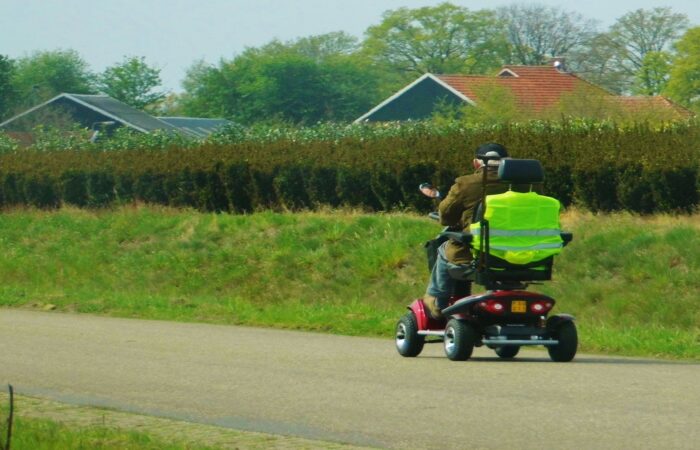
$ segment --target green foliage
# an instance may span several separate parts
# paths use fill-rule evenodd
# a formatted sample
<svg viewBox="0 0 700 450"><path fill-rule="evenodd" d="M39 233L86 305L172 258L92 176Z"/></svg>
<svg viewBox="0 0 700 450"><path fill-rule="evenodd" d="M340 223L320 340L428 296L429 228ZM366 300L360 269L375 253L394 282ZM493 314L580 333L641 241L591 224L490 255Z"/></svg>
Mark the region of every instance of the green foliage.
<svg viewBox="0 0 700 450"><path fill-rule="evenodd" d="M440 5L410 9L405 7L385 12L381 24L368 27L366 33L367 37L363 43L364 52L378 64L383 65L401 73L410 74L414 77L428 72L435 73L485 73L501 65L507 56L507 47L503 24L496 17L494 12L486 10L474 11L445 2Z"/></svg>
<svg viewBox="0 0 700 450"><path fill-rule="evenodd" d="M673 65L671 69L670 78L666 90L663 92L668 95L674 100L685 106L690 108L697 112L700 112L700 27L695 27L688 30L675 45L677 53L673 61Z"/></svg>
<svg viewBox="0 0 700 450"><path fill-rule="evenodd" d="M32 133L34 141L30 148L37 151L59 151L63 150L70 151L86 150L91 149L89 138L91 134L89 130L82 128L77 124L71 124L65 128L59 128L55 126L50 126L39 125L33 128Z"/></svg>
<svg viewBox="0 0 700 450"><path fill-rule="evenodd" d="M304 128L233 126L202 142L166 134L124 134L96 143L66 144L51 134L32 149L0 154L0 198L7 204L32 204L51 208L63 203L85 206L106 206L116 202L140 201L210 211L241 212L273 208L295 210L326 205L346 205L377 210L407 207L422 212L431 206L416 190L418 184L427 180L447 191L456 176L469 172L475 147L492 140L506 144L514 157L540 159L545 167L547 190L566 204L579 204L595 211L628 210L644 214L661 211L689 212L698 206L697 190L700 132L697 122L635 123L571 119L559 121L506 122L490 124L412 122L372 125L343 125L325 124Z"/></svg>
<svg viewBox="0 0 700 450"><path fill-rule="evenodd" d="M636 73L635 83L633 87L633 93L638 94L651 96L660 94L665 88L668 81L672 58L668 52L660 51L651 51L644 55L641 66Z"/></svg>
<svg viewBox="0 0 700 450"><path fill-rule="evenodd" d="M616 120L621 121L628 115L619 103L605 91L596 87L582 83L573 91L563 94L557 104L548 111L544 111L543 115L553 118L561 117L588 120Z"/></svg>
<svg viewBox="0 0 700 450"><path fill-rule="evenodd" d="M184 450L211 449L211 447L179 442L169 439L165 439L140 431L134 431L104 426L69 426L52 420L18 417L14 425L11 446L12 450L53 450L76 449L127 450Z"/></svg>
<svg viewBox="0 0 700 450"><path fill-rule="evenodd" d="M102 92L139 110L144 110L165 98L165 93L154 90L161 85L160 70L150 66L145 61L145 57L124 57L122 62L106 68L104 72L98 76L97 85Z"/></svg>
<svg viewBox="0 0 700 450"><path fill-rule="evenodd" d="M0 132L0 154L11 152L17 150L19 146L17 140L13 139L12 137L1 131Z"/></svg>
<svg viewBox="0 0 700 450"><path fill-rule="evenodd" d="M13 61L6 56L0 54L0 122L2 122L8 115L11 110L12 105L15 100L15 94L11 82L14 70L14 66Z"/></svg>
<svg viewBox="0 0 700 450"><path fill-rule="evenodd" d="M90 71L88 65L75 50L57 50L55 51L38 51L26 57L18 59L15 64L15 70L12 83L13 87L19 98L19 104L24 107L30 107L61 93L90 94L95 93L94 82L94 76Z"/></svg>
<svg viewBox="0 0 700 450"><path fill-rule="evenodd" d="M479 100L476 106L467 105L463 107L462 117L466 123L483 124L503 124L511 122L518 122L525 121L534 116L532 111L528 111L528 108L524 105L518 105L511 89L505 86L499 85L495 83L480 85L474 88L475 95Z"/></svg>
<svg viewBox="0 0 700 450"><path fill-rule="evenodd" d="M378 101L380 77L375 76L377 71L369 62L352 53L355 43L352 38L342 33L332 33L284 43L275 40L260 48L250 48L230 61L222 60L217 67L207 65L200 61L190 68L183 86L186 91L181 98L182 108L186 114L208 117L225 117L244 124L260 122L268 123L312 124L321 121L347 121L355 118L372 107Z"/></svg>
<svg viewBox="0 0 700 450"><path fill-rule="evenodd" d="M188 148L202 144L194 139L189 139L182 135L161 130L157 130L147 133L143 133L124 127L120 127L115 130L111 136L98 139L97 143L91 147L93 148L106 151L129 150L133 149L150 150L173 148Z"/></svg>

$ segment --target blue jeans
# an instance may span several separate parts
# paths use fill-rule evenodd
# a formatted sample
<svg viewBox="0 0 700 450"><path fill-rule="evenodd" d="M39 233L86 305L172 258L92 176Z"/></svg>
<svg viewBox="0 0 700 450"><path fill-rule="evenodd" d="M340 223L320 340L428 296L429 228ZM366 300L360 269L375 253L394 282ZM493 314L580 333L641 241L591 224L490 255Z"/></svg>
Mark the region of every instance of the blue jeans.
<svg viewBox="0 0 700 450"><path fill-rule="evenodd" d="M436 262L432 270L430 279L426 294L437 298L438 308L443 309L448 306L448 302L454 291L456 281L449 275L448 269L453 268L458 268L459 266L449 262L445 256L445 247L448 243L446 240L438 249L438 253Z"/></svg>

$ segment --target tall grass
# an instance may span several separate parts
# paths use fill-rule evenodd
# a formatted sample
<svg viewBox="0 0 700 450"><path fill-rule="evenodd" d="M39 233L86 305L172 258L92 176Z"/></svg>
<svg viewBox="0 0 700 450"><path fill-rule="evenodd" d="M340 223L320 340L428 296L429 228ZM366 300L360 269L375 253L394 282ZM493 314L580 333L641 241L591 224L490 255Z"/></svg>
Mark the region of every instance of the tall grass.
<svg viewBox="0 0 700 450"><path fill-rule="evenodd" d="M199 450L214 449L212 447L173 442L155 437L144 431L137 431L101 426L90 426L86 427L70 426L46 419L28 419L18 418L15 424L11 444L12 450L62 450L71 449L136 450Z"/></svg>
<svg viewBox="0 0 700 450"><path fill-rule="evenodd" d="M54 308L61 310L158 319L256 325L323 331L354 335L390 336L395 322L409 302L423 293L428 276L422 244L436 234L440 227L425 218L409 214L371 214L334 210L300 213L259 213L251 215L221 215L154 207L125 207L110 211L65 209L54 212L21 210L7 211L0 218L0 306ZM625 214L597 215L569 212L564 217L564 224L575 233L574 242L556 259L554 281L535 287L558 298L557 311L573 313L578 318L583 349L621 354L700 358L700 313L696 307L700 290L700 215L640 217Z"/></svg>

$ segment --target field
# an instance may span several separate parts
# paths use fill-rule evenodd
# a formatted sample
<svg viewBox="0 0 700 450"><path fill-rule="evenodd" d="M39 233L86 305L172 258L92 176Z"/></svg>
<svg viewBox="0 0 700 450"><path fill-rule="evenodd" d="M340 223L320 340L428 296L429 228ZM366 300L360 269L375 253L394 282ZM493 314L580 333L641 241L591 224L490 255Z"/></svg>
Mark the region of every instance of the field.
<svg viewBox="0 0 700 450"><path fill-rule="evenodd" d="M66 208L53 212L21 209L5 211L0 217L0 305L5 306L142 318L279 327L354 335L391 337L394 325L408 303L423 293L428 276L422 244L439 231L439 226L423 217L408 213L373 214L344 210L293 213L259 213L248 215L213 214L157 207L129 206L111 210L86 210ZM639 217L627 214L595 215L571 210L562 216L565 228L574 232L574 242L556 259L554 281L536 288L559 299L555 311L572 313L577 317L582 351L700 360L700 315L697 304L700 282L700 215Z"/></svg>

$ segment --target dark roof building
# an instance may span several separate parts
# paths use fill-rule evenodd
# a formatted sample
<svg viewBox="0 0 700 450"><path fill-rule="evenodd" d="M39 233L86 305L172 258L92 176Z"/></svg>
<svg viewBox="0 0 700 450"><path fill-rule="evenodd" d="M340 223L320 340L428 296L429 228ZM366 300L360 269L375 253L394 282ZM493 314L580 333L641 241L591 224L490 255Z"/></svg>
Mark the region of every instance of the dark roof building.
<svg viewBox="0 0 700 450"><path fill-rule="evenodd" d="M197 118L185 117L158 117L158 119L168 124L177 128L191 136L197 138L205 138L214 132L228 125L232 125L232 122L225 119Z"/></svg>
<svg viewBox="0 0 700 450"><path fill-rule="evenodd" d="M171 125L106 95L90 95L63 93L0 124L0 129L21 132L29 132L35 126L47 122L47 118L69 120L86 128L94 130L98 127L105 128L113 128L124 126L144 133L160 130L179 132L177 128Z"/></svg>
<svg viewBox="0 0 700 450"><path fill-rule="evenodd" d="M665 108L671 113L683 117L690 117L693 113L663 97L634 97L616 96L586 81L571 73L563 71L559 65L537 66L525 66L509 65L503 67L496 76L468 75L436 75L427 73L382 102L359 118L354 122L375 121L394 121L427 119L435 112L439 105L458 105L469 104L477 107L483 95L488 95L490 87L507 88L513 95L516 105L531 113L540 113L557 105L564 96L580 89L586 89L603 97L611 99L612 103L620 105L631 111L638 111L651 106Z"/></svg>

